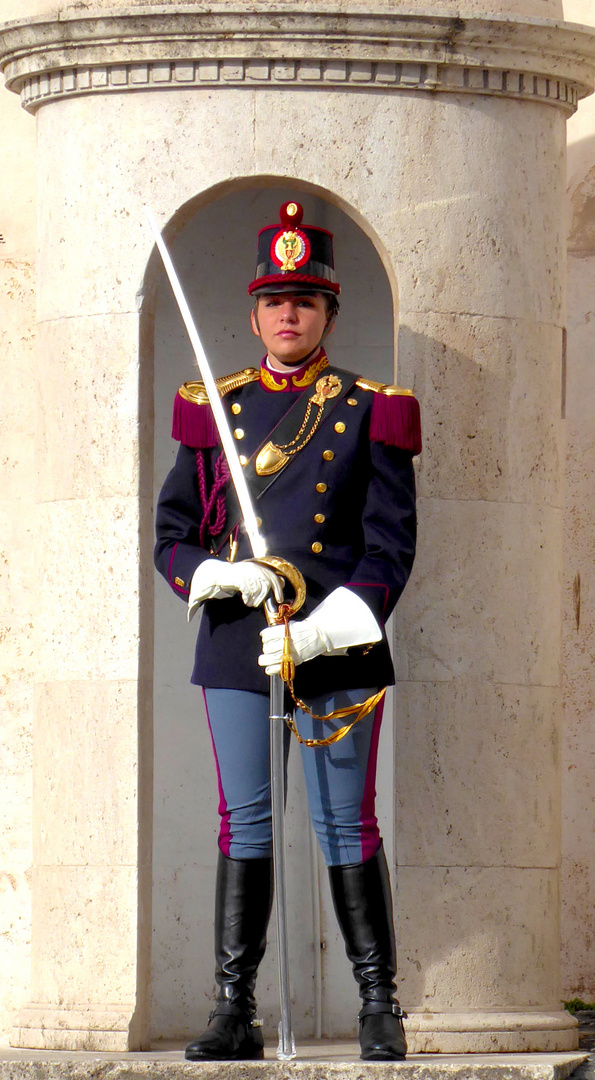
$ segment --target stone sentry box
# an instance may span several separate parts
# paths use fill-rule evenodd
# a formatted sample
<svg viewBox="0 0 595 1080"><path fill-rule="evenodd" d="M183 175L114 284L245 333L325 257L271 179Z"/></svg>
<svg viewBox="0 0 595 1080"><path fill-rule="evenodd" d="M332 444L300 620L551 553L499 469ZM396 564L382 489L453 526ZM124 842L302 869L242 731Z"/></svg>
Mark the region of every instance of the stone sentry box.
<svg viewBox="0 0 595 1080"><path fill-rule="evenodd" d="M421 1051L554 1050L576 1047L576 1028L559 1001L559 637L561 388L565 118L592 87L595 47L591 33L555 22L559 5L550 0L539 19L530 4L508 5L507 15L450 16L447 1L434 14L402 13L391 2L289 4L239 1L234 5L125 5L81 12L76 6L6 26L0 36L0 59L9 86L37 116L39 225L37 350L42 394L36 439L40 463L38 657L35 740L35 849L31 999L15 1019L14 1045L121 1050L147 1046L150 1027L153 610L152 505L154 253L141 208L149 202L173 239L193 215L227 191L290 183L344 210L373 241L398 304L398 381L414 388L422 403L426 448L418 465L421 545L414 576L400 606L394 639L397 664L395 833L396 913L410 1049Z"/></svg>

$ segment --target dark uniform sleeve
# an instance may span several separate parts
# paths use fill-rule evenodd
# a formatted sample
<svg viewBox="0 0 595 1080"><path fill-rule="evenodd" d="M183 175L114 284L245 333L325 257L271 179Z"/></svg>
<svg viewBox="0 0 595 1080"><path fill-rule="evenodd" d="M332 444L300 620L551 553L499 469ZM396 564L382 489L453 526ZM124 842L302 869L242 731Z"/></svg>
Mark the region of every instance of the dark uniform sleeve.
<svg viewBox="0 0 595 1080"><path fill-rule="evenodd" d="M176 463L164 482L158 502L156 514L156 532L157 540L154 552L155 565L177 595L187 601L192 576L199 564L209 557L209 553L200 545L199 526L201 507L197 478L196 450L182 444L179 448Z"/></svg>
<svg viewBox="0 0 595 1080"><path fill-rule="evenodd" d="M415 556L416 536L415 479L411 452L373 440L370 445L371 474L363 516L365 553L346 585L367 603L381 627L389 617L408 580Z"/></svg>

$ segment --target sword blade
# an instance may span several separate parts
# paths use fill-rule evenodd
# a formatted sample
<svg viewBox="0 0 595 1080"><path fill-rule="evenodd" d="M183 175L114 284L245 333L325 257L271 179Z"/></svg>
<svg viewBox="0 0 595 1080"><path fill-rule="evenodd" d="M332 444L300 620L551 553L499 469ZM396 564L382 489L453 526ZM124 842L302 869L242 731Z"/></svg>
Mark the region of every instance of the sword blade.
<svg viewBox="0 0 595 1080"><path fill-rule="evenodd" d="M188 334L211 407L218 432L227 461L254 558L260 558L267 554L267 547L264 539L260 533L250 494L230 429L227 417L194 320L184 294L177 274L153 213L147 205L145 211L148 222L163 263Z"/></svg>
<svg viewBox="0 0 595 1080"><path fill-rule="evenodd" d="M281 1019L279 1025L279 1040L277 1055L278 1060L290 1060L296 1056L295 1040L292 1031L286 894L284 821L285 805L285 788L284 733L286 729L285 717L283 713L284 697L284 685L279 675L270 675L270 757L274 884L277 918L279 986Z"/></svg>
<svg viewBox="0 0 595 1080"><path fill-rule="evenodd" d="M279 676L270 676L271 789L274 856L273 860L277 911L279 976L280 984L281 1018L277 1056L282 1060L289 1060L297 1055L291 1024L285 877L284 826L284 804L285 800L283 736L285 721L283 714L283 683ZM150 207L145 207L146 216L162 260L190 340L209 401L228 464L254 557L261 558L267 553L266 543L260 533L250 494L225 413L199 334L170 256ZM270 596L265 603L270 615L274 617L278 611Z"/></svg>

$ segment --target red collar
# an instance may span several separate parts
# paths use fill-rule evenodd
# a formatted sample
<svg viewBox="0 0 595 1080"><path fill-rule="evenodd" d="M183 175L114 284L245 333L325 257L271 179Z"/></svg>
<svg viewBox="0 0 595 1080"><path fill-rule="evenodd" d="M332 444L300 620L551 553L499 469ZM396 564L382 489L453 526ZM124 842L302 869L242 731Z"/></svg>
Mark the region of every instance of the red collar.
<svg viewBox="0 0 595 1080"><path fill-rule="evenodd" d="M298 392L311 385L328 365L328 359L323 349L321 353L315 360L307 361L295 369L283 371L274 370L267 365L265 356L261 362L260 373L260 384L269 392Z"/></svg>

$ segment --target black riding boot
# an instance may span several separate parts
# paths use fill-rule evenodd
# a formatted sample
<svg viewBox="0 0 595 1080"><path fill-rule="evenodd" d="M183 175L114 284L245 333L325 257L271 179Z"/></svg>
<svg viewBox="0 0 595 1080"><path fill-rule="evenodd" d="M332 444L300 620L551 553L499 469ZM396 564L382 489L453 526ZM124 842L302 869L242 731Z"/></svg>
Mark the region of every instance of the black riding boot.
<svg viewBox="0 0 595 1080"><path fill-rule="evenodd" d="M396 956L389 875L382 844L375 855L364 863L329 867L330 884L335 910L344 939L347 955L352 964L363 1005L359 1013L359 1035L362 1060L396 1060L405 1058L407 1048L402 1020L404 1014L395 997Z"/></svg>
<svg viewBox="0 0 595 1080"><path fill-rule="evenodd" d="M217 872L215 926L216 981L219 987L217 1003L210 1016L207 1030L186 1047L185 1057L190 1060L240 1060L259 1059L264 1056L264 1043L260 1027L255 1018L256 1008L254 990L258 966L265 952L267 928L271 910L273 893L272 862L270 858L239 860L228 858L220 853Z"/></svg>

